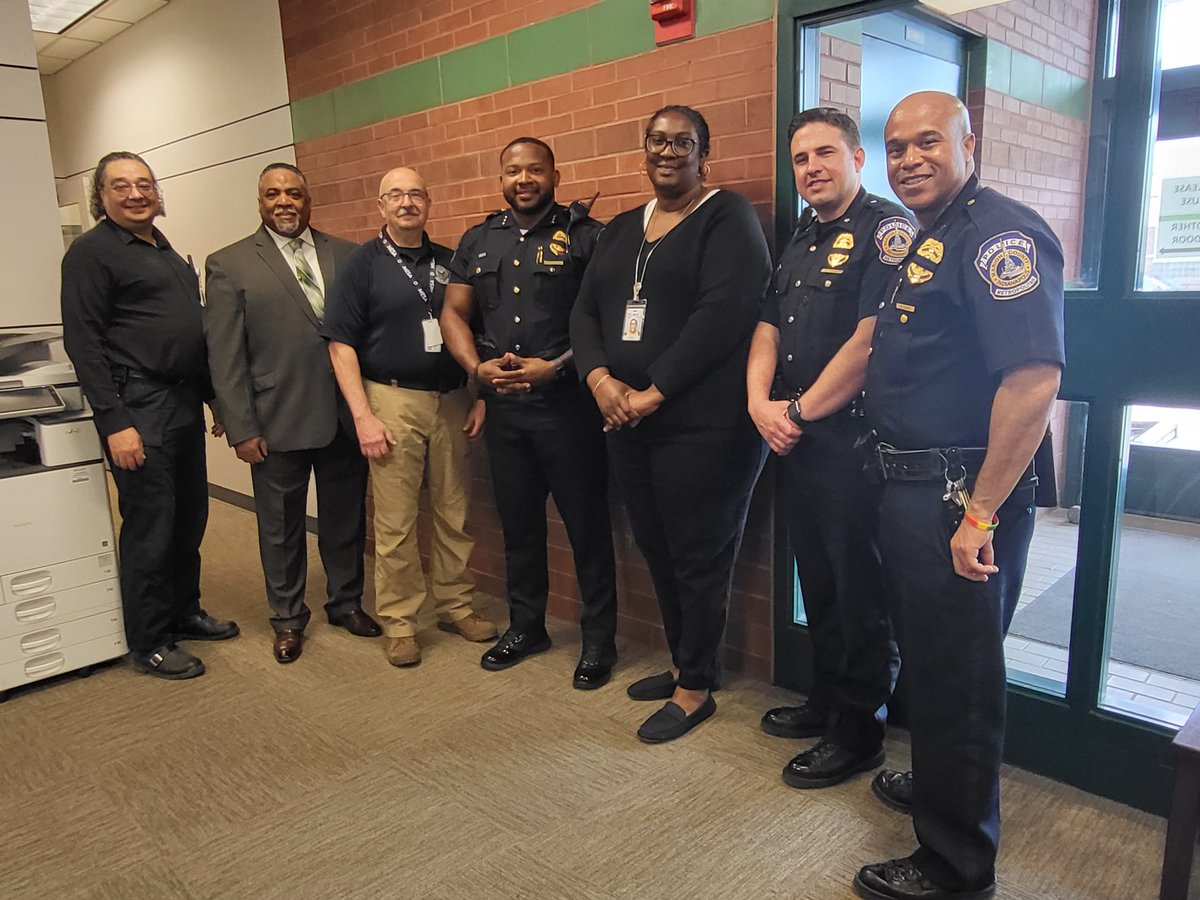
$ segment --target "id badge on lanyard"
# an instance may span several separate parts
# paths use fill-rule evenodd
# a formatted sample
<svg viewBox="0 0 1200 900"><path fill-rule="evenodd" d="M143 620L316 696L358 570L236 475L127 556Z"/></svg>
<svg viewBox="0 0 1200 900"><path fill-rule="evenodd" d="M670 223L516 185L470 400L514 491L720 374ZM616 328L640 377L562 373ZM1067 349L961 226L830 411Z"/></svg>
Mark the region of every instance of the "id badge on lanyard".
<svg viewBox="0 0 1200 900"><path fill-rule="evenodd" d="M646 311L646 300L636 295L626 304L621 336L622 341L635 342L640 342L643 336Z"/></svg>
<svg viewBox="0 0 1200 900"><path fill-rule="evenodd" d="M435 258L431 258L428 291L423 287L407 264L397 251L389 237L385 225L380 231L380 238L385 247L402 269L406 277L410 279L424 304L428 316L422 320L423 343L425 352L440 353L443 347L443 341L439 323L433 313L433 295L435 290L437 265Z"/></svg>

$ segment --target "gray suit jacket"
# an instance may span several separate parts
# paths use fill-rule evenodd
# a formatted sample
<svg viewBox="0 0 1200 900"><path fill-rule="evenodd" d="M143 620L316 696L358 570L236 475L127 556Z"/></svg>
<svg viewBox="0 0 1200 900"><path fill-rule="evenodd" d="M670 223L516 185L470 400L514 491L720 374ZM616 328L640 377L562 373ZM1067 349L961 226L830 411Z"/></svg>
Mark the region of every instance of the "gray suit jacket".
<svg viewBox="0 0 1200 900"><path fill-rule="evenodd" d="M264 225L252 235L212 254L207 258L204 321L217 410L231 446L258 435L266 439L269 452L320 448L330 444L336 433L339 414L345 416L344 403L338 391L325 340L318 334L319 322L298 281ZM358 245L312 229L326 295L332 286L338 269Z"/></svg>

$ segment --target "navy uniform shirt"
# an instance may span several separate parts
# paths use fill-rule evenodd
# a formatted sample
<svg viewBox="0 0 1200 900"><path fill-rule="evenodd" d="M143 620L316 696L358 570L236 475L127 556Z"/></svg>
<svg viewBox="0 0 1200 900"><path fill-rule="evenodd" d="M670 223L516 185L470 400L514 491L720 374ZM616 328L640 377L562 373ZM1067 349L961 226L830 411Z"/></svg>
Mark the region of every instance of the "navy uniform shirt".
<svg viewBox="0 0 1200 900"><path fill-rule="evenodd" d="M480 325L476 337L481 359L497 358L508 352L524 357L554 359L569 349L569 320L582 278L603 226L595 220L557 204L551 206L538 224L523 235L510 210L499 211L465 233L451 264L451 280L472 286Z"/></svg>
<svg viewBox="0 0 1200 900"><path fill-rule="evenodd" d="M156 227L153 231L154 244L148 243L106 218L73 242L63 258L61 298L65 345L101 433L106 436L133 426L143 430L152 425L148 415L132 415L126 401L134 388L126 378L138 378L137 393L147 394L147 384L186 385L200 399L212 398L198 276ZM185 403L167 419L178 425L200 420L199 404ZM138 398L138 406L154 406L161 398Z"/></svg>
<svg viewBox="0 0 1200 900"><path fill-rule="evenodd" d="M980 184L974 175L933 226L917 235L886 297L880 301L867 374L866 398L868 417L880 440L903 450L937 447L986 447L993 397L1006 369L1036 362L1064 364L1063 311L1063 255L1060 243L1046 222L1032 209Z"/></svg>
<svg viewBox="0 0 1200 900"><path fill-rule="evenodd" d="M860 320L875 315L885 290L890 287L898 265L909 249L916 230L902 208L861 188L841 218L823 224L811 207L802 215L791 240L782 255L760 319L780 330L779 369L788 396L810 387L837 352L853 334Z"/></svg>
<svg viewBox="0 0 1200 900"><path fill-rule="evenodd" d="M321 336L355 348L363 377L374 382L421 390L445 392L465 384L465 374L444 346L439 352L426 352L423 320L438 317L442 307L452 253L447 247L429 242L426 235L420 248L395 247L413 277L409 277L378 236L360 246L340 269L327 301ZM424 291L430 303L423 299L417 285Z"/></svg>

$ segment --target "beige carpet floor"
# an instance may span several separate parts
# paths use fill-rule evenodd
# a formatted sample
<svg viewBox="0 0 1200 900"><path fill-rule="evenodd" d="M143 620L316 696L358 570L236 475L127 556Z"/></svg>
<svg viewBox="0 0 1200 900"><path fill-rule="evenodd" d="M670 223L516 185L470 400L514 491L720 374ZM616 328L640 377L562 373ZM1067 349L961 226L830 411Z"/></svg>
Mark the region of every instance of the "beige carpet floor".
<svg viewBox="0 0 1200 900"><path fill-rule="evenodd" d="M866 776L824 791L799 792L782 785L780 767L804 745L765 736L756 726L763 709L795 698L765 684L736 680L718 695L719 712L708 724L673 744L648 748L634 738L635 727L655 707L626 699L624 685L666 666L659 654L626 646L614 683L595 693L576 692L569 685L578 649L574 626L555 625L553 650L501 674L479 668L480 646L430 628L422 634L425 662L413 670L389 667L378 641L356 638L325 624L318 605L302 659L285 667L272 660L252 514L215 501L204 551L205 606L217 615L237 617L244 633L232 642L192 645L209 667L203 678L174 684L135 674L124 664L22 690L0 707L0 898L377 898L598 900L602 898L786 898L836 900L853 896L849 881L860 864L910 852L911 823L873 801ZM1010 900L1156 898L1164 820L1018 770L1004 770L1005 823L998 896ZM902 733L889 741L890 763L906 766L908 750ZM324 595L313 546L309 595Z"/></svg>

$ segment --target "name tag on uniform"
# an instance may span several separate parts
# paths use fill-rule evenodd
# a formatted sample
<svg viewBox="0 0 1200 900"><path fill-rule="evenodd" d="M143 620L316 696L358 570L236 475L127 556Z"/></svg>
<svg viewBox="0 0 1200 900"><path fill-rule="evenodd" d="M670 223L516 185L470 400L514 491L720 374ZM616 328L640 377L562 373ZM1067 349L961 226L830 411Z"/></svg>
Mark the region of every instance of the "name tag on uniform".
<svg viewBox="0 0 1200 900"><path fill-rule="evenodd" d="M436 353L441 351L443 344L442 336L439 323L436 319L430 318L422 319L422 325L425 351Z"/></svg>
<svg viewBox="0 0 1200 900"><path fill-rule="evenodd" d="M646 306L646 300L635 298L627 303L622 328L622 341L640 342L643 334Z"/></svg>

